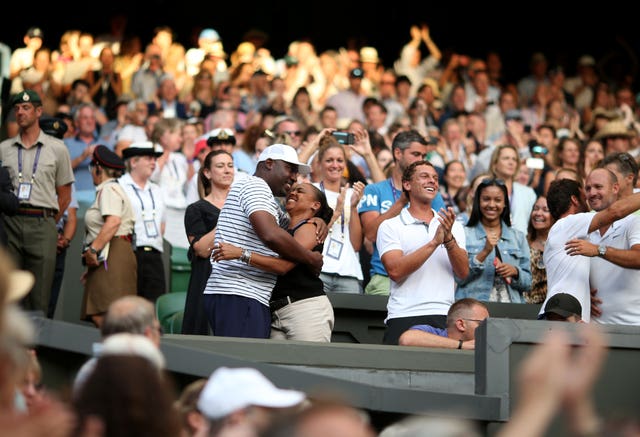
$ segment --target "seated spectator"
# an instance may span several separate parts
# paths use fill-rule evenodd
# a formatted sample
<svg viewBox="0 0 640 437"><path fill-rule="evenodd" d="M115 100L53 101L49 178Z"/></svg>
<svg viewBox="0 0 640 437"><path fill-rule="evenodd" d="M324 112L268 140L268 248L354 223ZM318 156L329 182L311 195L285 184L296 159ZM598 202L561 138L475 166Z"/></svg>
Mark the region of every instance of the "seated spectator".
<svg viewBox="0 0 640 437"><path fill-rule="evenodd" d="M540 319L554 321L564 321L574 323L578 323L583 322L581 317L582 311L582 307L579 301L573 295L566 293L557 293L550 298L544 307L544 312L537 317Z"/></svg>
<svg viewBox="0 0 640 437"><path fill-rule="evenodd" d="M197 404L199 397L203 389L207 382L206 378L200 378L187 385L181 392L179 397L174 403L174 408L180 417L182 430L180 436L183 437L204 437L208 431L206 419L198 409Z"/></svg>
<svg viewBox="0 0 640 437"><path fill-rule="evenodd" d="M489 316L488 309L484 303L472 298L465 298L457 301L450 307L447 316L446 329L437 328L430 325L415 325L401 335L399 341L399 345L404 346L414 346L459 349L475 349L475 331L481 322Z"/></svg>
<svg viewBox="0 0 640 437"><path fill-rule="evenodd" d="M261 373L257 370L252 368L234 368L220 367L212 373L200 395L198 402L198 408L208 421L210 437L237 435L258 435L270 425L275 418L278 412L282 413L300 406L306 397L304 393L292 390L285 390L278 388Z"/></svg>
<svg viewBox="0 0 640 437"><path fill-rule="evenodd" d="M104 317L103 323L101 327L101 336L104 342L109 336L120 333L126 333L143 335L150 339L156 347L159 347L160 341L161 330L159 322L156 317L155 307L150 301L140 296L134 295L129 295L118 299L111 303ZM102 352L103 344L99 343L94 343L93 348L94 357L90 359L81 367L76 376L73 386L74 391L78 390L80 386L89 376L96 364L97 358Z"/></svg>

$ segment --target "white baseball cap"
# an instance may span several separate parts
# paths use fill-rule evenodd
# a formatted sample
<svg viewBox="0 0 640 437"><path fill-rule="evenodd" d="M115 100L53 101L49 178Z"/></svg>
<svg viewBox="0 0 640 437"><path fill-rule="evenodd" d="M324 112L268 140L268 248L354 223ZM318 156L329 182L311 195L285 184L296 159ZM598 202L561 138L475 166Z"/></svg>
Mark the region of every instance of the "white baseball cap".
<svg viewBox="0 0 640 437"><path fill-rule="evenodd" d="M299 173L304 174L310 173L310 166L299 161L297 153L293 147L283 144L274 144L269 146L263 150L259 157L258 162L262 162L268 159L277 160L281 160L298 166Z"/></svg>
<svg viewBox="0 0 640 437"><path fill-rule="evenodd" d="M292 390L279 389L260 372L253 368L234 368L220 367L211 374L198 399L198 408L200 412L210 419L218 419L250 406L258 406L272 408L288 408L296 406L305 400L306 396L303 392Z"/></svg>

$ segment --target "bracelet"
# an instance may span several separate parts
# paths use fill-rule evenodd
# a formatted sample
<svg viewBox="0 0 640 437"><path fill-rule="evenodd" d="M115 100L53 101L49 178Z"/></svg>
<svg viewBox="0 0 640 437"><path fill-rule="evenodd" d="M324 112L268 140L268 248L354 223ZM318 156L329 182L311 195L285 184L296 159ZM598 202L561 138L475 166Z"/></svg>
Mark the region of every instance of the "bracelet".
<svg viewBox="0 0 640 437"><path fill-rule="evenodd" d="M460 339L458 345L457 349L462 349L463 341L464 340Z"/></svg>
<svg viewBox="0 0 640 437"><path fill-rule="evenodd" d="M242 249L242 251L241 255L239 259L240 261L246 264L249 264L251 258L252 252L247 249Z"/></svg>
<svg viewBox="0 0 640 437"><path fill-rule="evenodd" d="M446 241L445 241L442 243L445 248L448 249L449 249L448 245L450 244L448 243L455 242L455 239L452 235L452 238Z"/></svg>

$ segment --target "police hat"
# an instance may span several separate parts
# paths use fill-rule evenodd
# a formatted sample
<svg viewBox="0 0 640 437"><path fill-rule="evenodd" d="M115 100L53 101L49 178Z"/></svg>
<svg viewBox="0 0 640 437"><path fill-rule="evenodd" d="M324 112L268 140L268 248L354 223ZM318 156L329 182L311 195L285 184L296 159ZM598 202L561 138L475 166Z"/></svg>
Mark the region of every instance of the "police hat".
<svg viewBox="0 0 640 437"><path fill-rule="evenodd" d="M38 93L33 90L29 89L20 92L14 95L11 100L11 106L21 103L31 103L34 105L41 105L42 103L41 99Z"/></svg>
<svg viewBox="0 0 640 437"><path fill-rule="evenodd" d="M160 146L156 145L150 141L143 141L139 142L134 142L122 152L124 160L137 156L153 156L158 157L162 155L163 151Z"/></svg>
<svg viewBox="0 0 640 437"><path fill-rule="evenodd" d="M125 168L124 161L119 156L103 145L99 145L95 147L93 154L93 161L97 163L101 166L107 168L111 168L117 170L124 170Z"/></svg>
<svg viewBox="0 0 640 437"><path fill-rule="evenodd" d="M47 134L55 137L59 139L63 139L64 135L68 130L68 126L65 121L60 118L47 116L44 116L39 119L39 125L42 130Z"/></svg>
<svg viewBox="0 0 640 437"><path fill-rule="evenodd" d="M229 144L236 145L236 139L232 130L227 128L218 128L211 131L206 135L208 135L207 144L211 146L222 144Z"/></svg>

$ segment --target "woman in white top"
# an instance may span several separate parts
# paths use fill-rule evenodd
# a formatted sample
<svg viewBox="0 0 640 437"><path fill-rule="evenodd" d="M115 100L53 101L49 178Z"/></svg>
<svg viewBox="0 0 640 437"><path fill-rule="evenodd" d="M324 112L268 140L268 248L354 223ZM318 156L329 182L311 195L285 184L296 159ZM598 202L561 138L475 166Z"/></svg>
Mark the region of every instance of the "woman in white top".
<svg viewBox="0 0 640 437"><path fill-rule="evenodd" d="M166 210L166 224L164 237L173 247L188 248L189 243L184 232L184 217L187 205L186 190L188 182L189 164L185 156L179 152L182 144L182 121L175 118L159 119L155 125L151 137L152 141L162 147L163 153L157 160L155 170L150 180L156 183L162 188Z"/></svg>
<svg viewBox="0 0 640 437"><path fill-rule="evenodd" d="M494 178L503 180L507 188L510 206L512 227L523 232L526 236L529 218L533 207L537 199L537 195L532 188L514 181L519 168L520 163L517 149L512 145L501 145L495 147L491 157L489 171Z"/></svg>
<svg viewBox="0 0 640 437"><path fill-rule="evenodd" d="M363 233L357 210L357 206L364 190L364 184L360 182L355 183L352 189L345 183L344 174L347 163L347 156L344 148L333 136L327 135L321 139L317 158L321 172L320 180L314 184L324 192L328 203L333 208L334 213L329 225L329 233L325 241L323 250L324 262L320 276L323 282L325 292L362 293L362 284L363 276L359 257L359 253L363 240Z"/></svg>

